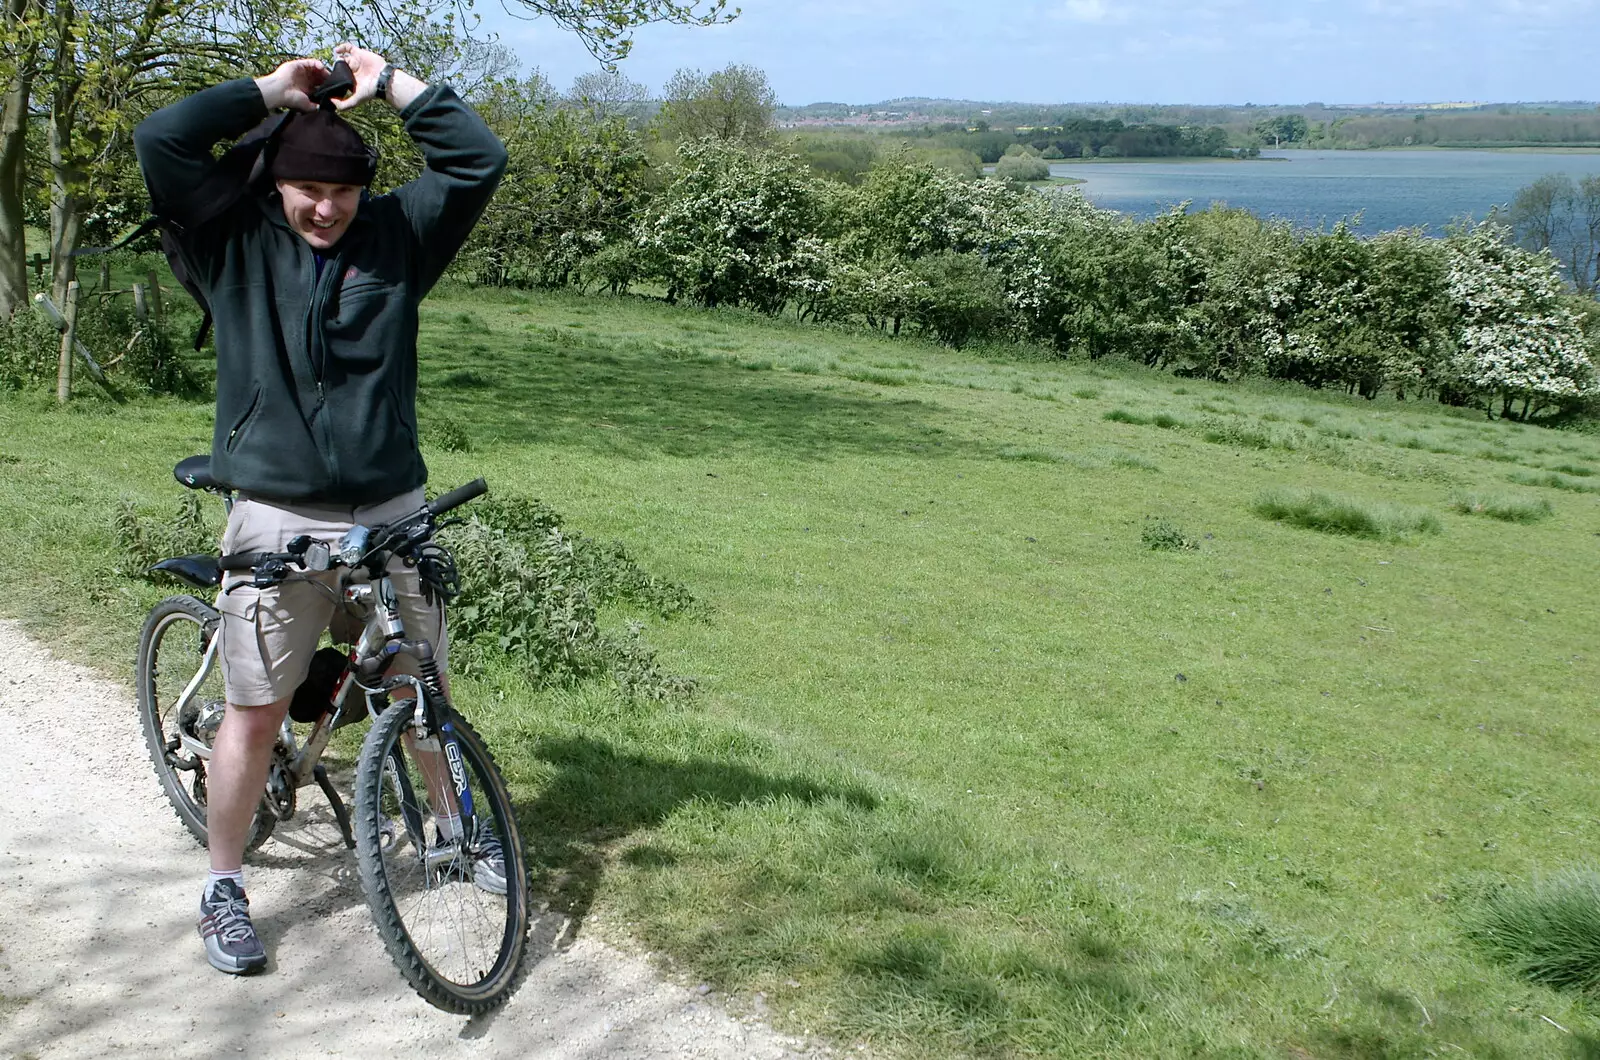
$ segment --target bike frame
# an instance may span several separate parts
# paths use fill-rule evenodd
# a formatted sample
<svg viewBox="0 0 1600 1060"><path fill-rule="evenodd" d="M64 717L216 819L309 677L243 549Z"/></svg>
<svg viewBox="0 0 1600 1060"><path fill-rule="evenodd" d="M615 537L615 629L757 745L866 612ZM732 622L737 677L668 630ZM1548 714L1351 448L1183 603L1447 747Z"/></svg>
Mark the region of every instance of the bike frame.
<svg viewBox="0 0 1600 1060"><path fill-rule="evenodd" d="M460 750L448 720L440 721L434 694L414 675L394 675L375 685L364 684L357 676L368 665L380 673L397 655L404 654L420 660L433 656L431 642L408 640L390 576L386 572L372 581L351 584L351 571L341 576L340 593L343 607L367 612L363 628L329 697L329 709L314 723L303 747L298 744L291 719L285 716L278 737L287 758L287 772L294 790L324 781L318 774L319 761L347 708L352 688L361 690L370 719L394 702L394 690L408 686L412 689L418 737L412 744L418 756L443 753L441 776L447 775L457 811L469 836L474 818L471 790ZM398 762L389 762L390 775L402 795L407 826L419 848L425 848L422 825L407 775ZM180 714L216 666L224 635L220 623L206 650L203 663L174 704ZM185 750L204 760L210 760L210 747L181 731L179 737Z"/></svg>

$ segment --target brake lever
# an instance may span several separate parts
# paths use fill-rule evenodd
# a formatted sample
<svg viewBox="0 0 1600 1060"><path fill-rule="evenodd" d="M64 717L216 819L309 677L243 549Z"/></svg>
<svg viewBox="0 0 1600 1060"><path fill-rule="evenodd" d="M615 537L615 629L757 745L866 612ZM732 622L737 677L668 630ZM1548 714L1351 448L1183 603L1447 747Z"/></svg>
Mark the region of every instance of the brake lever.
<svg viewBox="0 0 1600 1060"><path fill-rule="evenodd" d="M253 586L258 589L266 589L281 583L289 574L288 564L281 560L273 559L260 564L254 569Z"/></svg>

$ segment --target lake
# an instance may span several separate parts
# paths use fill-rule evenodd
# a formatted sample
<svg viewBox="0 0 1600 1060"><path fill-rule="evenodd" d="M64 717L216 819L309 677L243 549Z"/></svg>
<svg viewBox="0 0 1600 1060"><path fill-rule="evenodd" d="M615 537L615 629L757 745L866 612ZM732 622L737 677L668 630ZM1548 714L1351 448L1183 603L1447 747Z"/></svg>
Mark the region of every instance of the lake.
<svg viewBox="0 0 1600 1060"><path fill-rule="evenodd" d="M1197 209L1219 201L1263 215L1284 218L1306 226L1331 225L1341 218L1363 214L1359 230L1367 234L1405 226L1425 226L1436 235L1450 222L1465 215L1482 218L1497 204L1509 204L1519 190L1548 173L1565 172L1575 179L1600 173L1600 153L1449 150L1407 151L1265 151L1262 161L1149 163L1051 163L1051 174L1088 181L1078 188L1096 205L1146 218L1186 199Z"/></svg>

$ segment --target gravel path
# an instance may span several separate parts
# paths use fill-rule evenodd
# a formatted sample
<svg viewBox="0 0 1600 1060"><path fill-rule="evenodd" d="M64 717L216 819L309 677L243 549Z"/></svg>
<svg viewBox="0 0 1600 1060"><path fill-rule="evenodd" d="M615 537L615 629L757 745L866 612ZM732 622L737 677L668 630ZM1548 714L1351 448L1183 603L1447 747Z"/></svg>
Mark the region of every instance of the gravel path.
<svg viewBox="0 0 1600 1060"><path fill-rule="evenodd" d="M415 996L388 959L361 898L352 855L345 852L320 794L309 788L300 818L282 825L246 865L253 917L271 955L266 974L241 979L216 973L205 962L194 924L205 858L170 810L149 765L130 692L79 666L56 659L9 621L0 621L0 710L11 744L0 777L0 1057L193 1057L369 1056L562 1058L778 1058L825 1053L822 1048L779 1035L756 1019L735 1019L702 990L665 983L644 960L583 937L567 945L564 919L545 913L533 927L531 972L517 994L496 1015L469 1020L440 1013Z"/></svg>

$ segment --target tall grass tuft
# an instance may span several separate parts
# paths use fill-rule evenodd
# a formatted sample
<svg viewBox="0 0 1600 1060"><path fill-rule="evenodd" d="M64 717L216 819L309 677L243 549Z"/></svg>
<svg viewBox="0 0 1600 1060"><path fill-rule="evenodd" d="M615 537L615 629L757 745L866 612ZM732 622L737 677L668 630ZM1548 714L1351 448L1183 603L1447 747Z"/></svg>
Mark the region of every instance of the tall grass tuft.
<svg viewBox="0 0 1600 1060"><path fill-rule="evenodd" d="M470 453L473 448L471 438L461 420L440 408L429 406L424 409L422 420L422 442L447 452L460 453Z"/></svg>
<svg viewBox="0 0 1600 1060"><path fill-rule="evenodd" d="M1474 494L1457 495L1450 502L1453 509L1462 514L1479 514L1507 522L1530 524L1549 518L1553 513L1553 508L1549 501L1544 499L1532 500L1489 495Z"/></svg>
<svg viewBox="0 0 1600 1060"><path fill-rule="evenodd" d="M1573 988L1593 993L1600 989L1600 872L1587 868L1566 870L1534 881L1526 887L1503 886L1481 899L1470 918L1467 934L1487 952L1529 980L1551 986Z"/></svg>
<svg viewBox="0 0 1600 1060"><path fill-rule="evenodd" d="M1150 471L1158 471L1160 467L1145 458L1134 453L1123 451L1114 451L1110 458L1110 462L1113 467Z"/></svg>
<svg viewBox="0 0 1600 1060"><path fill-rule="evenodd" d="M1442 524L1432 512L1373 504L1316 490L1280 490L1268 490L1258 496L1251 509L1263 517L1323 532L1370 538L1397 538L1417 534L1436 534L1442 532Z"/></svg>
<svg viewBox="0 0 1600 1060"><path fill-rule="evenodd" d="M1277 438L1269 431L1252 427L1236 421L1231 422L1208 417L1201 425L1202 436L1206 441L1216 444L1249 449L1269 449L1277 445L1291 450L1295 447L1292 442Z"/></svg>
<svg viewBox="0 0 1600 1060"><path fill-rule="evenodd" d="M1146 426L1151 423L1151 418L1120 408L1106 412L1102 418L1108 421L1134 425Z"/></svg>
<svg viewBox="0 0 1600 1060"><path fill-rule="evenodd" d="M1516 484L1558 489L1580 493L1600 493L1600 486L1565 477L1553 472L1538 473L1524 472L1514 472L1507 477Z"/></svg>

